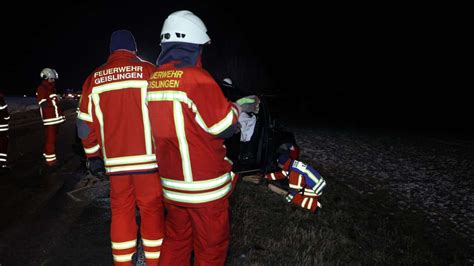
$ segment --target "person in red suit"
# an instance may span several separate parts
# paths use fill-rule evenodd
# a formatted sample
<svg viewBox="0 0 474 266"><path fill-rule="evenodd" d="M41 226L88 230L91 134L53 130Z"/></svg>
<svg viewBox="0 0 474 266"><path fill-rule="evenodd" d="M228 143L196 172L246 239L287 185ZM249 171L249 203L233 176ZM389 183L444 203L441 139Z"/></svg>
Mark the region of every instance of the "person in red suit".
<svg viewBox="0 0 474 266"><path fill-rule="evenodd" d="M159 263L164 232L164 210L162 200L162 191L151 131L148 111L146 104L147 80L156 67L152 64L138 57L135 39L131 32L127 30L117 30L112 33L110 44L110 54L106 63L95 69L87 78L83 85L83 92L79 108L77 124L78 135L81 139L87 159L87 167L93 175L100 176L105 170L110 179L110 195L112 215L111 222L111 242L114 265L132 265L133 258L137 251L138 227L136 219L136 211L137 205L141 216L140 232L141 240L147 265L155 265Z"/></svg>
<svg viewBox="0 0 474 266"><path fill-rule="evenodd" d="M244 97L233 103L227 100L216 81L201 65L201 53L204 45L210 42L206 27L200 18L185 9L170 14L165 21L161 33L161 52L157 60L158 69L149 77L147 98L152 130L163 188L163 197L167 213L165 219L165 234L160 265L189 265L192 252L194 251L194 265L224 265L226 258L230 235L229 210L228 198L232 193L237 177L232 171L232 163L226 156L225 139L232 136L238 129L237 123L240 112L258 112L259 99L255 96Z"/></svg>
<svg viewBox="0 0 474 266"><path fill-rule="evenodd" d="M323 190L326 186L326 182L319 172L309 165L295 159L291 159L288 153L284 153L279 156L277 160L278 165L282 170L266 174L264 178L268 180L281 180L288 179L289 187L289 191L286 197L287 201L315 213L322 207L319 200Z"/></svg>
<svg viewBox="0 0 474 266"><path fill-rule="evenodd" d="M53 167L57 166L56 148L55 148L59 125L65 121L65 117L63 115L62 109L59 103L59 98L56 92L55 82L58 78L58 73L53 68L44 68L39 75L42 79L41 84L37 87L36 96L39 106L40 114L43 122L45 134L44 149L43 155L47 166Z"/></svg>
<svg viewBox="0 0 474 266"><path fill-rule="evenodd" d="M8 106L5 101L3 93L0 92L0 175L6 174L9 170L7 163L7 159L9 139L8 133L9 127L9 123L10 117L8 109Z"/></svg>

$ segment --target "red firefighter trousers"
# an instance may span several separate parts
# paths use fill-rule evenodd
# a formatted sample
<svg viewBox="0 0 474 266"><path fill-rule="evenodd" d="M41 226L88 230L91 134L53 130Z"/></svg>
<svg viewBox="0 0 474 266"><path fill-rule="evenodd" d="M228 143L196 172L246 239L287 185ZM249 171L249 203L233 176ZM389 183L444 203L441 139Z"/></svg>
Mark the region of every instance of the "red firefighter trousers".
<svg viewBox="0 0 474 266"><path fill-rule="evenodd" d="M140 234L145 253L146 265L157 265L159 261L161 246L164 235L164 210L162 200L162 189L160 179L158 173L146 173L148 174L120 175L110 177L110 193L112 217L111 224L111 230L112 252L115 265L131 265L131 257L136 251L137 228L136 211L136 206L138 206L141 220L140 225Z"/></svg>
<svg viewBox="0 0 474 266"><path fill-rule="evenodd" d="M189 265L192 251L194 250L194 265L202 266L207 265L224 265L227 253L230 234L229 211L228 199L226 198L209 204L204 207L187 208L167 203L165 205L167 212L165 223L165 239L163 244L162 253L160 260L160 265Z"/></svg>
<svg viewBox="0 0 474 266"><path fill-rule="evenodd" d="M45 132L44 155L43 153L44 158L45 156L46 164L51 165L57 164L57 160L55 152L55 146L58 129L58 125L46 125L48 126L44 126Z"/></svg>

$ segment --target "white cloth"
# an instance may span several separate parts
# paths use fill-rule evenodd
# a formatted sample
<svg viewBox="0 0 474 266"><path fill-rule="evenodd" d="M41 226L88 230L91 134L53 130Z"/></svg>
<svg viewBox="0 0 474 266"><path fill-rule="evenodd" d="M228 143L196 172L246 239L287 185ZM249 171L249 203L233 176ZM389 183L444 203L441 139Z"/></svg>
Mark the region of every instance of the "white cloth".
<svg viewBox="0 0 474 266"><path fill-rule="evenodd" d="M249 142L254 132L256 121L257 120L255 115L250 115L245 112L242 112L239 117L239 122L241 126L241 134L240 141L243 142Z"/></svg>

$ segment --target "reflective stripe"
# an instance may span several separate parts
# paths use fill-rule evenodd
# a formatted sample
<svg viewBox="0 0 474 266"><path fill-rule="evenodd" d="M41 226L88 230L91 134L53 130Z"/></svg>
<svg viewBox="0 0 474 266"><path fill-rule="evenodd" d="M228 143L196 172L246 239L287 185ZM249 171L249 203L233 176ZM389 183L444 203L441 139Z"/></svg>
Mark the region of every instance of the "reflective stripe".
<svg viewBox="0 0 474 266"><path fill-rule="evenodd" d="M317 196L319 195L312 190L307 188L305 188L304 191L304 195L307 196ZM300 190L302 189L302 187L297 185L291 184L289 184L289 187L293 189ZM301 191L300 194L302 194Z"/></svg>
<svg viewBox="0 0 474 266"><path fill-rule="evenodd" d="M192 182L193 178L190 158L189 153L189 147L188 147L186 135L184 123L184 118L181 104L177 101L173 101L173 113L176 131L177 136L178 140L181 158L183 175L186 182Z"/></svg>
<svg viewBox="0 0 474 266"><path fill-rule="evenodd" d="M231 164L232 165L233 165L233 161L226 157L224 157L224 161L225 160ZM224 146L224 148L225 148L225 147Z"/></svg>
<svg viewBox="0 0 474 266"><path fill-rule="evenodd" d="M154 169L158 168L158 165L155 163L151 164L146 164L132 165L122 166L106 167L106 171L110 173L117 172L128 171L132 171L145 170Z"/></svg>
<svg viewBox="0 0 474 266"><path fill-rule="evenodd" d="M102 140L104 140L104 119L103 114L100 108L100 93L117 90L132 89L140 89L141 96L142 102L141 101L142 115L142 121L144 126L145 134L145 146L147 155L152 155L153 150L153 146L151 136L151 128L147 110L144 112L147 108L145 99L147 98L145 93L147 88L148 82L144 80L128 80L126 81L114 82L97 86L92 88L92 92L89 96L92 100L95 106L95 113L99 123ZM107 162L107 153L104 145L102 148L102 153L104 157L104 161ZM92 112L92 106L93 105L89 104L88 109L89 114L93 113ZM111 169L110 171L122 171L122 169L116 170ZM142 169L149 169L154 167L139 168ZM147 140L147 135L149 137ZM85 119L83 120L90 121ZM91 120L92 123L92 117Z"/></svg>
<svg viewBox="0 0 474 266"><path fill-rule="evenodd" d="M156 240L152 240L144 239L142 238L143 245L149 247L157 247L162 245L163 239L163 238Z"/></svg>
<svg viewBox="0 0 474 266"><path fill-rule="evenodd" d="M10 116L6 117L4 117L5 120L9 120L10 118Z"/></svg>
<svg viewBox="0 0 474 266"><path fill-rule="evenodd" d="M8 107L8 105L2 105L4 106L0 106L0 110L2 110Z"/></svg>
<svg viewBox="0 0 474 266"><path fill-rule="evenodd" d="M326 183L323 179L323 181L316 190L316 194L319 195L321 194L322 190L326 185Z"/></svg>
<svg viewBox="0 0 474 266"><path fill-rule="evenodd" d="M92 116L88 114L78 111L78 113L77 117L82 120L90 122L93 122Z"/></svg>
<svg viewBox="0 0 474 266"><path fill-rule="evenodd" d="M191 203L203 203L208 202L222 198L229 193L233 184L229 183L221 189L209 192L203 193L180 193L163 189L163 194L165 198L174 201L178 202Z"/></svg>
<svg viewBox="0 0 474 266"><path fill-rule="evenodd" d="M276 180L276 178L274 174L275 173L271 173L271 176L272 180Z"/></svg>
<svg viewBox="0 0 474 266"><path fill-rule="evenodd" d="M145 163L148 162L156 162L156 157L153 153L152 155L147 155L127 156L121 157L107 158L106 162L106 166L122 165L127 164Z"/></svg>
<svg viewBox="0 0 474 266"><path fill-rule="evenodd" d="M145 258L150 259L156 259L160 258L160 251L156 252L155 252L144 251L145 257Z"/></svg>
<svg viewBox="0 0 474 266"><path fill-rule="evenodd" d="M186 191L193 191L208 190L216 188L224 184L230 180L232 180L235 175L232 171L216 178L200 181L195 181L189 182L170 179L165 178L161 176L161 182L164 188L169 188Z"/></svg>
<svg viewBox="0 0 474 266"><path fill-rule="evenodd" d="M291 202L294 196L290 194L289 193L286 197L287 202Z"/></svg>
<svg viewBox="0 0 474 266"><path fill-rule="evenodd" d="M46 158L54 158L57 156L54 154L49 155L44 153L43 153L43 156Z"/></svg>
<svg viewBox="0 0 474 266"><path fill-rule="evenodd" d="M7 156L7 154L5 153L0 153L0 156Z"/></svg>
<svg viewBox="0 0 474 266"><path fill-rule="evenodd" d="M96 144L96 145L90 148L85 148L84 146L84 150L86 154L92 154L98 151L99 151L100 147L99 144Z"/></svg>
<svg viewBox="0 0 474 266"><path fill-rule="evenodd" d="M307 208L308 209L310 210L312 207L313 201L314 199L313 198L309 198L309 202Z"/></svg>
<svg viewBox="0 0 474 266"><path fill-rule="evenodd" d="M124 262L131 261L132 259L132 257L135 252L132 253L124 255L117 255L113 254L113 260L116 262Z"/></svg>
<svg viewBox="0 0 474 266"><path fill-rule="evenodd" d="M43 99L39 101L38 104L41 105L42 103L47 101L47 99Z"/></svg>
<svg viewBox="0 0 474 266"><path fill-rule="evenodd" d="M238 113L231 109L227 115L223 119L219 121L215 124L210 127L207 126L202 117L197 109L197 107L191 99L189 99L186 93L181 91L152 91L148 92L147 99L149 101L176 101L181 102L185 104L196 114L195 121L207 132L214 135L217 135L232 125L234 115L237 118Z"/></svg>
<svg viewBox="0 0 474 266"><path fill-rule="evenodd" d="M303 177L300 175L298 175L298 184L297 184L300 189L302 187L301 182L302 184Z"/></svg>
<svg viewBox="0 0 474 266"><path fill-rule="evenodd" d="M57 95L55 94L50 94L49 97L52 98L57 97Z"/></svg>
<svg viewBox="0 0 474 266"><path fill-rule="evenodd" d="M54 105L55 115L57 117L59 117L59 113L57 103L56 105L56 101L54 98L52 101L53 107Z"/></svg>
<svg viewBox="0 0 474 266"><path fill-rule="evenodd" d="M304 208L305 208L305 205L308 200L308 198L304 198L301 204L301 207Z"/></svg>
<svg viewBox="0 0 474 266"><path fill-rule="evenodd" d="M231 108L235 115L235 116L239 116L239 111L237 109L237 107L236 109L233 105Z"/></svg>
<svg viewBox="0 0 474 266"><path fill-rule="evenodd" d="M54 125L62 123L66 120L64 119L60 119L56 121L43 123L43 125L47 126L52 125Z"/></svg>
<svg viewBox="0 0 474 266"><path fill-rule="evenodd" d="M318 200L317 205L319 208L322 208L322 206Z"/></svg>
<svg viewBox="0 0 474 266"><path fill-rule="evenodd" d="M98 86L92 88L92 94L99 94L108 91L119 90L133 88L147 88L148 82L144 80L128 80L124 81L114 82L106 84L105 84Z"/></svg>
<svg viewBox="0 0 474 266"><path fill-rule="evenodd" d="M111 242L112 244L112 249L119 250L127 249L136 247L136 239L132 240L123 242Z"/></svg>
<svg viewBox="0 0 474 266"><path fill-rule="evenodd" d="M151 123L149 118L149 114L146 100L147 92L147 87L149 85L147 85L143 87L141 87L141 105L143 121L144 129L144 138L145 142L146 154L152 154L156 161L156 156L152 153L154 152L152 140L152 134Z"/></svg>

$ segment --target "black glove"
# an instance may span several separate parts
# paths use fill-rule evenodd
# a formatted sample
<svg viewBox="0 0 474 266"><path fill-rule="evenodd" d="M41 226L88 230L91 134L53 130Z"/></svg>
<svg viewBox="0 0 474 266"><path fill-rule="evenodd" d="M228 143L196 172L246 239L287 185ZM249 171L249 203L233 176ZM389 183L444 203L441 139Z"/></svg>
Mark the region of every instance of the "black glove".
<svg viewBox="0 0 474 266"><path fill-rule="evenodd" d="M101 157L92 157L87 159L86 166L90 173L96 177L103 179L105 176L105 168L103 160Z"/></svg>

